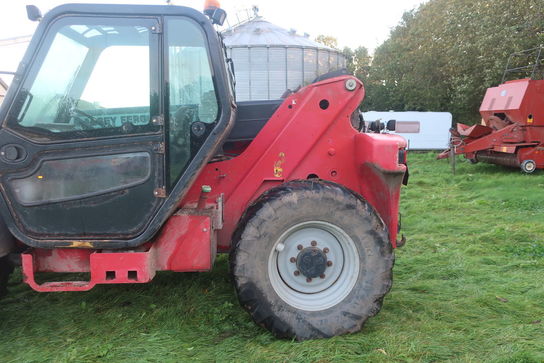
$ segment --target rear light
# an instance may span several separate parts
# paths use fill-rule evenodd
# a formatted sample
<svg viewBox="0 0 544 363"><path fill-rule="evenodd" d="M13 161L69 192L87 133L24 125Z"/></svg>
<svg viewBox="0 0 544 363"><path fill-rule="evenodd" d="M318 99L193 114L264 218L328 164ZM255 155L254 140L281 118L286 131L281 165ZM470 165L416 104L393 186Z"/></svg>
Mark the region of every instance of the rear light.
<svg viewBox="0 0 544 363"><path fill-rule="evenodd" d="M403 182L402 180L403 185L407 185L408 183L409 175L409 171L407 165L407 150L405 149L399 149L398 156L398 163L406 166L406 169L403 178Z"/></svg>

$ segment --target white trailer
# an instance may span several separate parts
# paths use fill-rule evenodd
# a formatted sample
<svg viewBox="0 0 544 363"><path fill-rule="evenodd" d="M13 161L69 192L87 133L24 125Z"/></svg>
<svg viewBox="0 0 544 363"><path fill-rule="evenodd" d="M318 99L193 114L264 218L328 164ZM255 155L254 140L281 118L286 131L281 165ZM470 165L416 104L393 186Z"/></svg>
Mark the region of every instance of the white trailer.
<svg viewBox="0 0 544 363"><path fill-rule="evenodd" d="M451 113L445 112L418 112L414 111L398 112L391 111L387 112L370 111L362 113L366 123L379 120L385 124L390 120L396 120L396 130L388 133L398 134L408 140L408 148L414 150L443 150L448 148L450 136L449 130L452 126L452 117Z"/></svg>

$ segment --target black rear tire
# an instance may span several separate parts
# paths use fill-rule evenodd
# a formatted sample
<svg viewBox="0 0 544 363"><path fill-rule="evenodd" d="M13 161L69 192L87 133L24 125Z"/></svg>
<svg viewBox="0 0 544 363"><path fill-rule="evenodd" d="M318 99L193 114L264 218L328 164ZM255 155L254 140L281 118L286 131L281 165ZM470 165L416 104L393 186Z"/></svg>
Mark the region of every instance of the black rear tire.
<svg viewBox="0 0 544 363"><path fill-rule="evenodd" d="M7 286L9 279L10 276L14 269L14 267L8 255L0 258L0 298L6 295L7 293Z"/></svg>
<svg viewBox="0 0 544 363"><path fill-rule="evenodd" d="M9 258L9 253L14 251L15 247L15 241L1 217L0 218L0 297L4 296L7 292L7 285L9 278L10 274L13 272L14 268L13 264Z"/></svg>
<svg viewBox="0 0 544 363"><path fill-rule="evenodd" d="M330 182L306 180L289 182L263 194L245 213L234 236L233 247L230 258L231 270L240 303L249 313L256 323L268 329L276 336L301 340L329 337L359 331L366 320L380 311L384 295L391 289L394 257L386 226L371 206L361 197L341 186ZM314 229L324 226L347 238L352 249L343 248L342 271L355 271L350 274L352 283L341 283L345 277L339 277L321 292L303 293L292 287L298 281L288 282L297 278L278 279L275 272L290 262L295 265L293 253L285 255L290 261L281 260L282 251L289 251L288 238L284 238L294 227L311 223ZM306 280L310 289L326 280L329 269L317 278L307 266L300 265L297 257L298 276ZM329 249L318 250L320 241L316 242L316 253L324 256L323 251L333 256ZM303 249L298 244L299 256L306 250L312 251L311 245ZM357 268L353 270L348 265L354 258ZM327 298L319 298L327 291L332 291ZM354 251L350 261L348 251ZM290 298L290 288L296 298ZM315 266L320 267L318 255ZM297 306L299 296L303 302ZM279 251L278 244L283 246Z"/></svg>

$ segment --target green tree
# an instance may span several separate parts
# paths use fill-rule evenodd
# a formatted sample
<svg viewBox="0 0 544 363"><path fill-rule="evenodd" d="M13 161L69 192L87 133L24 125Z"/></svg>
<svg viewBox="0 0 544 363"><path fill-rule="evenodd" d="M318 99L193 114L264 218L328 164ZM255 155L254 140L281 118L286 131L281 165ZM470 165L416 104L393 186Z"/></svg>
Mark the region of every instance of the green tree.
<svg viewBox="0 0 544 363"><path fill-rule="evenodd" d="M360 80L364 82L365 88L365 94L368 99L368 94L373 92L372 86L369 82L369 77L371 66L372 57L371 57L367 48L360 46L354 50L348 47L345 47L342 52L346 60L346 68L348 72L356 76Z"/></svg>
<svg viewBox="0 0 544 363"><path fill-rule="evenodd" d="M331 48L336 49L338 48L338 42L336 38L332 36L326 35L318 35L315 39L315 41L324 45Z"/></svg>
<svg viewBox="0 0 544 363"><path fill-rule="evenodd" d="M405 13L399 25L393 29L388 39L376 49L367 80L367 98L363 104L364 109L389 110L405 110L447 111L452 112L455 121L466 122L479 120L478 109L486 88L499 84L509 53L535 47L544 43L544 0L430 0L415 10Z"/></svg>
<svg viewBox="0 0 544 363"><path fill-rule="evenodd" d="M364 81L368 78L369 75L372 57L370 55L367 48L361 46L353 50L349 47L345 47L342 52L346 60L346 66L347 70L358 78Z"/></svg>

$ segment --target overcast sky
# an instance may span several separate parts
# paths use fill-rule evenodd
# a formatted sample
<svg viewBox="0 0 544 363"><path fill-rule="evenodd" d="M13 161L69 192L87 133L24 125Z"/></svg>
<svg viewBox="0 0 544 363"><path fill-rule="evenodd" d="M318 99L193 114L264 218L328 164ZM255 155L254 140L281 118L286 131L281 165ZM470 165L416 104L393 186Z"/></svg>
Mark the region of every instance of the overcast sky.
<svg viewBox="0 0 544 363"><path fill-rule="evenodd" d="M313 40L320 33L337 37L340 47L347 46L354 48L362 45L372 50L386 39L390 31L400 20L403 13L419 6L425 0L339 0L333 1L313 0L221 0L221 4L228 14L228 21L232 24L247 17L245 9L249 9L256 4L260 9L259 14L272 23L288 29L296 29L299 34L308 33ZM37 24L27 20L25 4L36 4L44 13L58 5L68 2L116 3L145 4L165 4L166 0L112 0L108 1L98 0L81 1L75 0L37 0L31 1L9 0L0 0L0 39L8 38L32 34ZM0 47L0 70L7 71L14 71L27 45L22 45ZM204 0L172 0L173 4L187 6L202 10Z"/></svg>

